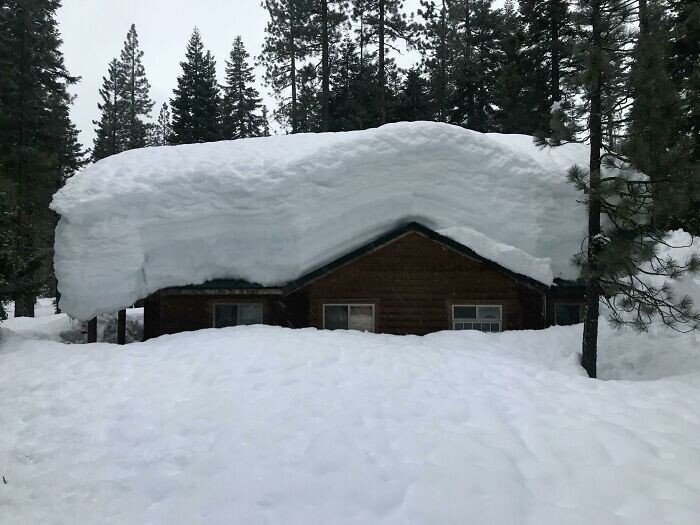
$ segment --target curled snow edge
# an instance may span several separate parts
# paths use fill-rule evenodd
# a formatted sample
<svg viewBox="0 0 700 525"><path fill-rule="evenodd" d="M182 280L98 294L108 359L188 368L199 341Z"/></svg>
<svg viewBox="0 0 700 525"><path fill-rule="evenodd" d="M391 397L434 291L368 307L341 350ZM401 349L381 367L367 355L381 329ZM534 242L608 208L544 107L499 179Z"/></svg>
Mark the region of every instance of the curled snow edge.
<svg viewBox="0 0 700 525"><path fill-rule="evenodd" d="M483 134L447 124L419 122L392 124L364 131L291 135L132 150L99 161L71 178L55 196L51 207L62 216L56 229L55 264L63 311L83 320L105 312L113 312L164 287L201 283L214 278L235 278L270 286L282 285L356 248L399 225L414 220L451 237L485 257L549 285L554 277L573 278L577 272L569 263L585 233L585 210L577 202L576 189L566 181L566 169L574 163L586 164L588 148L577 143L540 151L527 136Z"/></svg>

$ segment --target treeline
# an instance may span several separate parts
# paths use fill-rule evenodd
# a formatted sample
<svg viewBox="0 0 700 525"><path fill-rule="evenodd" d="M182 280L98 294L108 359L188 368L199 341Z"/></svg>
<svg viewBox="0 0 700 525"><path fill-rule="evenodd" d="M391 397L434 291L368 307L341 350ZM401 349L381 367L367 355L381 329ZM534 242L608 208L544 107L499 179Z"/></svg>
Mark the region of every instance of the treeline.
<svg viewBox="0 0 700 525"><path fill-rule="evenodd" d="M43 293L51 293L53 249L53 236L57 218L48 208L53 194L84 162L84 152L78 141L78 132L68 117L71 99L67 89L79 80L66 70L61 49L61 38L57 27L56 12L60 5L60 0L5 0L0 3L0 320L5 314L2 302L9 299L14 300L16 315L33 315L35 297Z"/></svg>
<svg viewBox="0 0 700 525"><path fill-rule="evenodd" d="M186 53L171 101L162 103L156 122L151 122L151 114L154 104L149 93L150 87L142 60L144 52L140 50L136 28L132 25L127 35L121 55L110 62L100 90L100 119L94 122L96 126L92 159L97 160L127 150L149 146L194 143L269 135L267 111L255 86L253 68L249 61L249 56L240 37L235 37L225 68L225 82L220 87L216 75L216 62L211 52L205 49L200 33L196 28L187 44Z"/></svg>

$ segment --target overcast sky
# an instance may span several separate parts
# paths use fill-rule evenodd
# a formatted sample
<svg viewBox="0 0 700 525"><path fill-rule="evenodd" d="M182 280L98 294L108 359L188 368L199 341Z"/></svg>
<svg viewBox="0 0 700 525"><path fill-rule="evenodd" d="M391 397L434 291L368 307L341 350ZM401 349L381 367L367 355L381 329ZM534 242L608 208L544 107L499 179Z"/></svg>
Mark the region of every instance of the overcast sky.
<svg viewBox="0 0 700 525"><path fill-rule="evenodd" d="M81 131L81 141L85 147L91 147L94 134L92 121L98 118L99 89L109 61L118 56L131 23L135 23L144 55L144 63L151 86L151 97L157 103L153 111L156 117L161 104L170 98L180 71L179 63L183 60L186 44L195 26L200 29L206 48L211 50L216 58L219 78L223 75L224 63L236 35L241 35L251 57L259 54L263 40L267 15L258 0L64 0L58 15L66 64L71 74L80 76L83 80L72 90L78 96L72 109L73 121ZM274 110L274 101L264 88L259 85L270 110ZM419 0L406 0L407 11L415 11ZM409 65L415 58L408 56L398 61L402 65ZM258 83L262 73L258 70Z"/></svg>

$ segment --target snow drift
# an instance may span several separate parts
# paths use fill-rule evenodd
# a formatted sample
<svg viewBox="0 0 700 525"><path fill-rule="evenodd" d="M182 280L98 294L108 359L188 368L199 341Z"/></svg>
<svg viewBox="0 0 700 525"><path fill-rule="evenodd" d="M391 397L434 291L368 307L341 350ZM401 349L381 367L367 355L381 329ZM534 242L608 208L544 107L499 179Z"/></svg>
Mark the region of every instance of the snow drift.
<svg viewBox="0 0 700 525"><path fill-rule="evenodd" d="M600 374L637 381L591 381L578 364L581 326L489 334L474 331L444 332L423 337L378 335L349 331L293 330L264 326L201 330L123 346L105 344L71 345L24 339L0 329L0 472L0 522L5 525L98 523L187 525L204 524L462 525L466 523L496 525L695 525L700 523L700 417L700 334L679 334L659 329L645 335L614 331L602 323Z"/></svg>
<svg viewBox="0 0 700 525"><path fill-rule="evenodd" d="M530 137L484 134L444 124L423 122L393 124L365 131L282 136L133 150L97 162L71 179L55 196L51 207L62 216L56 230L56 268L63 311L82 319L117 310L163 287L200 283L213 278L238 278L271 286L285 283L349 251L400 224L414 219L435 230L474 231L467 237L480 240L483 246L468 246L476 251L517 253L515 270L539 280L576 275L569 258L579 250L585 227L584 210L564 172L572 163L587 163L587 147L573 144L547 151L538 150Z"/></svg>

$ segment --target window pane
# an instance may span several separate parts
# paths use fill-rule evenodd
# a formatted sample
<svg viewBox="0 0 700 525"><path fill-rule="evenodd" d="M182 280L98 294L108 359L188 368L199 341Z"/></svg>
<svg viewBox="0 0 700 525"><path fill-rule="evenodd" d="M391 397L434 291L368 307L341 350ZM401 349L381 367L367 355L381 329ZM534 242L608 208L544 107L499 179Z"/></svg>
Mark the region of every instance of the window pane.
<svg viewBox="0 0 700 525"><path fill-rule="evenodd" d="M500 325L497 323L492 323L491 326L491 332L500 332Z"/></svg>
<svg viewBox="0 0 700 525"><path fill-rule="evenodd" d="M263 313L262 304L258 303L253 303L249 304L242 304L238 305L238 325L245 325L262 324L263 320Z"/></svg>
<svg viewBox="0 0 700 525"><path fill-rule="evenodd" d="M485 306L483 307L479 307L479 317L477 317L481 320L500 320L500 308L493 306Z"/></svg>
<svg viewBox="0 0 700 525"><path fill-rule="evenodd" d="M561 325L572 325L582 322L582 309L581 305L575 304L556 304L556 324Z"/></svg>
<svg viewBox="0 0 700 525"><path fill-rule="evenodd" d="M237 326L237 305L233 304L216 304L214 307L214 327Z"/></svg>
<svg viewBox="0 0 700 525"><path fill-rule="evenodd" d="M332 330L337 329L348 329L348 310L347 305L324 305L324 328Z"/></svg>
<svg viewBox="0 0 700 525"><path fill-rule="evenodd" d="M350 305L350 310L349 327L350 329L373 332L374 331L373 306L360 306Z"/></svg>
<svg viewBox="0 0 700 525"><path fill-rule="evenodd" d="M453 311L453 315L454 319L476 319L476 306L454 306Z"/></svg>

